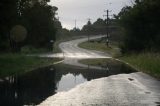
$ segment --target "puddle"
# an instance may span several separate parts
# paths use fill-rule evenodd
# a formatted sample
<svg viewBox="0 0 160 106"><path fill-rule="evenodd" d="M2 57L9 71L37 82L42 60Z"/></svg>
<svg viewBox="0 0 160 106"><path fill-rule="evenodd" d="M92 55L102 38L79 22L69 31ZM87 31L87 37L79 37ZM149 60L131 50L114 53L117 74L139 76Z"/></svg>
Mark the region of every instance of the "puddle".
<svg viewBox="0 0 160 106"><path fill-rule="evenodd" d="M160 106L160 102L154 102L158 105L156 106Z"/></svg>
<svg viewBox="0 0 160 106"><path fill-rule="evenodd" d="M86 68L82 68L73 66L73 67L65 65L59 64L61 65L52 66L35 70L22 75L17 75L4 78L0 78L0 106L16 106L31 105L35 105L40 103L50 96L54 95L58 92L65 91L69 90L77 85L85 82L94 79L105 77L112 75L120 74L124 73L128 74L129 73L135 72L136 71L123 64L109 65L107 65L104 69L104 67L100 70Z"/></svg>
<svg viewBox="0 0 160 106"><path fill-rule="evenodd" d="M130 81L134 81L134 79L130 78L127 79Z"/></svg>
<svg viewBox="0 0 160 106"><path fill-rule="evenodd" d="M151 92L144 92L147 94L151 94Z"/></svg>

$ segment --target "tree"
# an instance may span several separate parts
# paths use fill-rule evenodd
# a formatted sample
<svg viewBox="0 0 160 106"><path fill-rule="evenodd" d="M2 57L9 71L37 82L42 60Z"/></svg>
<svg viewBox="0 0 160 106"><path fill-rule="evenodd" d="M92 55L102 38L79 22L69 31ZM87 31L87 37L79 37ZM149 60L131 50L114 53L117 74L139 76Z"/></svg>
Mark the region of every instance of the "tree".
<svg viewBox="0 0 160 106"><path fill-rule="evenodd" d="M98 18L97 21L96 20L93 24L94 33L97 34L105 34L106 32L106 21L100 18Z"/></svg>
<svg viewBox="0 0 160 106"><path fill-rule="evenodd" d="M91 35L93 34L93 29L91 21L89 20L86 25L83 26L82 31L84 34Z"/></svg>
<svg viewBox="0 0 160 106"><path fill-rule="evenodd" d="M0 3L0 10L1 14L0 21L0 51L10 50L8 49L10 44L13 49L16 45L19 49L18 49L15 51L20 50L21 46L26 45L30 45L36 47L41 47L50 48L50 40L55 40L55 35L56 31L55 24L55 12L56 12L58 8L57 7L53 7L47 4L50 0L1 0ZM18 42L20 43L15 42L13 38L11 37L10 36L10 32L13 27L15 26L18 25L22 26L27 29L28 34L24 44L24 42Z"/></svg>
<svg viewBox="0 0 160 106"><path fill-rule="evenodd" d="M135 51L139 52L145 50L155 51L159 51L160 49L159 45L160 45L159 40L160 42L160 36L159 38L160 33L159 29L160 25L160 15L159 17L160 9L160 1L158 0L136 0L134 6L132 7L124 7L119 14L119 17L120 23L123 27L125 30L125 41L123 47L123 51Z"/></svg>
<svg viewBox="0 0 160 106"><path fill-rule="evenodd" d="M27 41L27 42L29 45L33 45L34 47L43 48L41 47L46 47L48 48L50 44L50 40L55 40L55 35L56 31L54 25L54 20L53 20L55 15L55 11L53 7L48 5L42 5L41 3L37 3L35 4L34 5L34 6L26 11L25 16L28 21L30 24L29 35Z"/></svg>
<svg viewBox="0 0 160 106"><path fill-rule="evenodd" d="M0 14L1 12L0 21L0 52L7 50L8 50L10 42L9 41L9 32L11 28L13 23L14 23L14 19L18 18L17 17L17 13L16 4L17 0L1 0L0 3Z"/></svg>

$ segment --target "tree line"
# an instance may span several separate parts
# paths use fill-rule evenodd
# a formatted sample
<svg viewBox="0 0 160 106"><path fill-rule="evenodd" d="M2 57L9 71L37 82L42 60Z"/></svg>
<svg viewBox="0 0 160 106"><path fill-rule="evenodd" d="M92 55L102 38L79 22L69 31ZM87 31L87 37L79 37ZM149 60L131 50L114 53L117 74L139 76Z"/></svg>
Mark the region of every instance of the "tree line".
<svg viewBox="0 0 160 106"><path fill-rule="evenodd" d="M160 29L159 31L160 25L160 0L135 0L135 2L133 6L128 6L124 7L121 11L116 17L123 29L123 33L125 36L124 42L121 46L123 52L131 52L129 51L138 52L146 51L155 52L159 52L160 50Z"/></svg>
<svg viewBox="0 0 160 106"><path fill-rule="evenodd" d="M121 34L121 30L120 30L121 28L119 24L118 26L117 19L113 18L109 18L108 23L109 21L108 27L107 24L107 19L98 18L95 22L92 23L90 20L81 28L83 29L75 28L74 28L68 32L70 32L70 34L78 36L79 35L87 36L98 35L106 35L108 30L109 34L109 39L113 41L120 42L124 41L123 40L123 35Z"/></svg>
<svg viewBox="0 0 160 106"><path fill-rule="evenodd" d="M0 52L11 51L20 51L22 47L27 46L27 47L40 48L46 48L50 49L52 48L51 41L53 42L56 38L55 39L56 29L55 24L56 20L55 16L58 9L57 7L51 6L47 4L50 0L1 0L0 3L0 15L1 13L0 22ZM12 36L11 33L12 28L13 28L17 25L21 26L26 29L27 33L26 38L22 41L17 42ZM18 33L20 32L16 32L14 33Z"/></svg>

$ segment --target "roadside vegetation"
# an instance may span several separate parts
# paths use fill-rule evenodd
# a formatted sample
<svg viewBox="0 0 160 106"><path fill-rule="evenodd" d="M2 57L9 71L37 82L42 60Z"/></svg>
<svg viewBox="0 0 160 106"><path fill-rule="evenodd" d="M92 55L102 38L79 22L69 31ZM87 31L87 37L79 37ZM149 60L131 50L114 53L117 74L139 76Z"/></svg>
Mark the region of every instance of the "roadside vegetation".
<svg viewBox="0 0 160 106"><path fill-rule="evenodd" d="M86 49L101 51L107 53L108 53L115 58L117 58L121 60L125 63L129 63L129 65L133 67L139 71L141 71L145 73L149 74L155 77L160 79L160 54L158 53L136 53L130 54L132 53L126 54L122 54L118 53L121 51L117 50L113 50L113 47L118 48L115 45L109 48L104 44L99 43L83 42L85 43L81 43L79 46ZM112 59L87 59L85 60L80 60L79 62L83 64L97 66L100 64L105 64L106 62L107 61ZM113 61L108 61L111 62L115 62Z"/></svg>
<svg viewBox="0 0 160 106"><path fill-rule="evenodd" d="M100 51L108 54L114 57L120 56L121 54L120 55L120 50L116 45L118 44L116 42L111 44L110 45L108 48L105 42L100 40L101 39L96 39L98 40L92 40L85 42L81 43L78 45L79 47L87 49L92 50Z"/></svg>
<svg viewBox="0 0 160 106"><path fill-rule="evenodd" d="M127 6L123 8L122 9L120 13L114 18L117 18L117 21L119 24L123 29L121 32L123 32L124 37L124 41L122 45L120 45L123 56L121 59L129 63L139 70L147 73L156 77L160 78L160 41L160 33L159 29L160 25L160 19L159 21L160 16L156 13L160 13L160 1L158 0L135 0L134 4L131 6Z"/></svg>
<svg viewBox="0 0 160 106"><path fill-rule="evenodd" d="M25 51L26 48L26 51L31 48L39 50L40 49L52 50L52 46L53 42L55 39L56 30L55 24L57 24L57 20L55 16L56 12L59 8L50 5L47 3L51 0L6 0L1 0L0 2L1 6L0 4L1 11L0 9L1 14L0 21L0 52L21 52L21 48Z"/></svg>
<svg viewBox="0 0 160 106"><path fill-rule="evenodd" d="M19 74L34 70L34 69L47 66L52 65L56 62L61 60L63 59L55 58L43 58L32 56L28 56L20 54L1 54L0 57L0 77L4 77L15 74Z"/></svg>
<svg viewBox="0 0 160 106"><path fill-rule="evenodd" d="M140 71L147 73L155 77L160 79L160 54L158 53L141 53L139 54L132 54L126 55L122 57L118 58L120 59L126 62L127 62L134 67Z"/></svg>
<svg viewBox="0 0 160 106"><path fill-rule="evenodd" d="M139 71L141 71L149 74L155 77L160 79L160 54L158 53L146 53L148 52L140 53L136 53L122 54L120 53L120 49L115 50L114 48L119 48L116 45L109 47L106 46L105 43L89 42L84 42L80 44L79 47L91 50L95 50L100 51L107 53L109 53L113 58L117 58L121 60L125 63L129 63L129 65L133 67ZM79 62L83 64L96 66L100 64L105 64L106 62L107 61L112 59L87 59L85 60L80 60ZM109 62L113 62L115 61L111 61Z"/></svg>
<svg viewBox="0 0 160 106"><path fill-rule="evenodd" d="M131 54L120 57L118 59L122 60L122 62L130 64L128 65L134 68L138 71L140 71L148 74L156 78L160 79L160 55L155 53L143 53L139 54L132 54L131 56ZM84 60L80 60L79 62L83 64L95 66L105 66L106 62L110 63L111 65L112 63L115 64L119 63L117 62L113 59L86 59Z"/></svg>
<svg viewBox="0 0 160 106"><path fill-rule="evenodd" d="M116 30L121 33L116 33L116 36L111 35L112 32L116 32L113 29L110 33L110 35L118 39L121 39L121 41L118 45L121 51L121 55L118 55L117 59L118 58L128 63L132 66L139 70L149 74L155 77L160 78L160 41L160 33L159 29L160 25L160 15L157 13L160 13L160 1L158 0L134 0L132 6L124 6L118 15L114 15L115 20L110 21L109 26L110 30L113 26L118 26L116 27L120 30ZM82 44L81 43L80 47L91 49L98 50L112 54L112 53L116 52L112 50L112 45L111 48L103 47L105 45L101 45L97 43L88 43L86 42ZM87 25L91 27L93 25ZM111 38L111 42L114 41ZM117 24L112 24L113 22Z"/></svg>
<svg viewBox="0 0 160 106"><path fill-rule="evenodd" d="M41 58L30 56L25 56L28 54L36 54L52 52L53 50L53 44L56 39L56 33L58 28L61 24L60 23L56 17L56 12L58 9L57 7L49 5L50 0L1 0L0 3L0 10L1 14L0 21L0 77L2 77L18 73L22 73L25 72L30 71L33 69L41 67L52 64L56 61L60 60L62 59L55 59Z"/></svg>
<svg viewBox="0 0 160 106"><path fill-rule="evenodd" d="M2 77L14 74L27 72L40 67L51 65L55 62L62 60L63 59L53 58L41 58L33 56L28 56L26 55L39 54L45 53L62 52L61 51L58 46L60 42L64 41L69 40L73 38L67 29L63 29L61 23L56 16L58 8L54 6L49 5L50 0L1 0L0 3L1 12L0 23L0 77ZM56 45L53 49L53 44Z"/></svg>
<svg viewBox="0 0 160 106"><path fill-rule="evenodd" d="M92 40L79 44L80 47L87 49L101 51L109 54L113 57L119 58L129 63L141 71L148 73L156 77L160 77L158 68L160 69L159 61L160 53L160 30L159 32L160 24L160 0L134 0L132 6L126 6L122 9L118 15L114 15L114 19L108 19L110 20L98 18L93 24L90 20L80 29L75 27L71 30L66 29L62 28L61 22L59 20L56 16L58 8L47 3L51 0L1 0L0 2L1 6L0 29L0 72L3 76L20 70L29 69L33 67L41 66L41 61L51 61L47 59L42 59L35 57L26 57L25 54L36 54L50 52L59 53L61 51L58 46L61 42L79 38L83 35L87 37L93 35L104 35L109 32L109 40L110 44L108 48L105 43L105 38L96 40ZM14 71L3 71L11 69ZM108 24L108 29L106 32L106 27ZM46 66L46 64L51 62L44 62ZM21 65L15 65L19 63ZM35 60L35 62L31 61Z"/></svg>

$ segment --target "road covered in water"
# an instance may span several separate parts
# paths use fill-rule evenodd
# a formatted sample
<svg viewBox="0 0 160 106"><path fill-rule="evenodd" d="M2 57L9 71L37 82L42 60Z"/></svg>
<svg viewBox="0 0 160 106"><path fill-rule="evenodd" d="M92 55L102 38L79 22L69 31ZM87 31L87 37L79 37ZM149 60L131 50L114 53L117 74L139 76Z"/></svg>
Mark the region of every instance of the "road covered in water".
<svg viewBox="0 0 160 106"><path fill-rule="evenodd" d="M39 104L39 106L160 106L160 81L157 80L153 78L148 75L141 72L133 72L135 73L126 74L122 74L114 75L97 79L95 79L80 84L68 91L59 92L56 94L49 97ZM87 38L81 38L83 39L74 40L66 42L60 44L60 48L61 48L63 53L60 54L42 55L42 57L63 57L65 58L64 63L66 64L84 67L88 67L85 65L83 65L77 62L81 59L94 58L110 58L112 57L107 54L103 54L105 53L95 51L87 50L80 48L77 45L82 42L87 41ZM98 38L103 36L98 36L90 38L93 39ZM97 67L91 67L94 68L99 68Z"/></svg>
<svg viewBox="0 0 160 106"><path fill-rule="evenodd" d="M113 58L110 55L99 51L90 50L82 49L84 48L79 48L78 45L79 44L88 40L87 36L86 38L83 38L75 40L64 42L59 45L59 46L62 51L62 53L53 54L49 54L41 55L41 57L57 57L64 58L64 62L62 63L70 65L85 67L89 67L86 65L82 64L81 65L78 61L82 59L101 58ZM96 36L90 37L90 40L104 37L103 35L102 35L98 35L100 36ZM97 67L91 66L94 68L99 68Z"/></svg>

